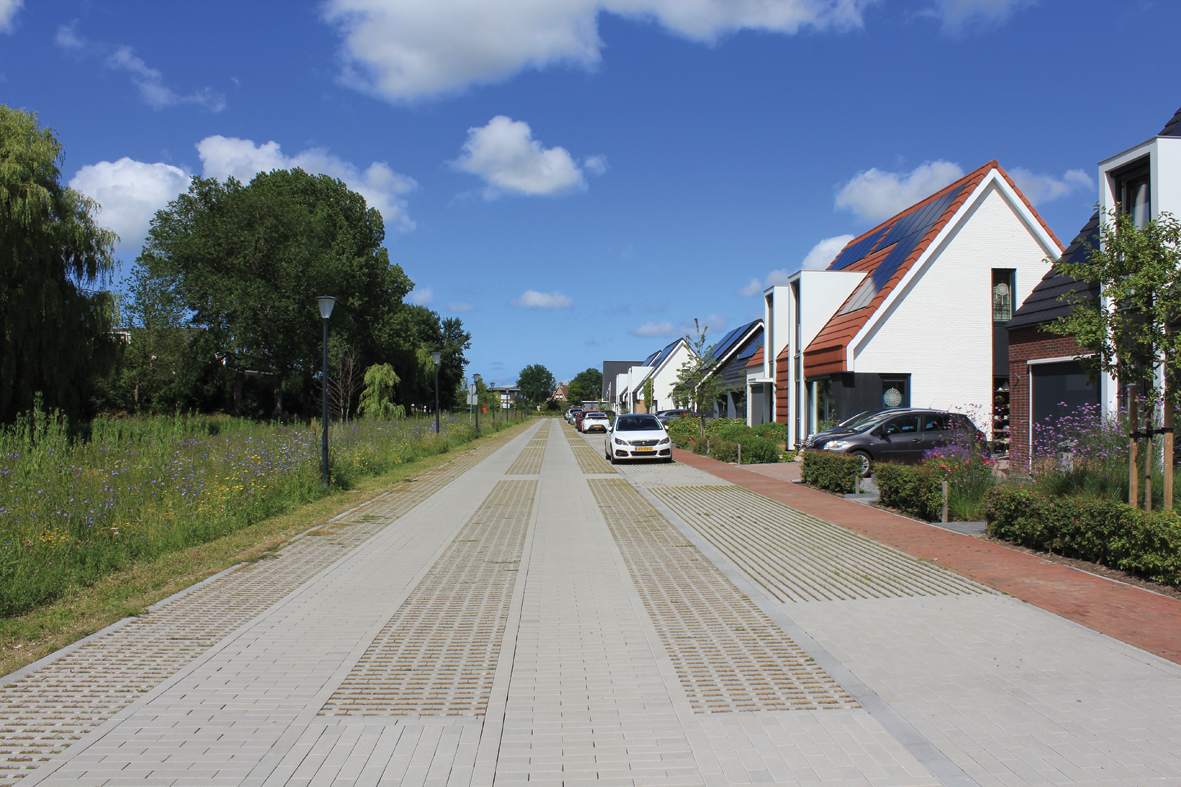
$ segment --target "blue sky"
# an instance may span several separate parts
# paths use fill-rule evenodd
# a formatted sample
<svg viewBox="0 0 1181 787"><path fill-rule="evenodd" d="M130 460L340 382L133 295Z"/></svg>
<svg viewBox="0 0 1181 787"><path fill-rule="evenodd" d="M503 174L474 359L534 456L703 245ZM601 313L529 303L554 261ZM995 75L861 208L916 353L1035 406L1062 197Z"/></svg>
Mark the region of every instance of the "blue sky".
<svg viewBox="0 0 1181 787"><path fill-rule="evenodd" d="M757 291L783 272L826 263L850 237L995 157L1017 181L1061 240L1068 244L1096 202L1096 162L1153 136L1181 105L1180 3L1170 0L508 0L330 0L314 3L191 3L0 0L0 102L36 111L65 145L64 178L104 204L100 220L120 232L123 275L130 271L151 216L198 174L247 179L260 170L293 166L341 177L383 212L390 255L417 284L412 298L464 322L474 336L469 369L497 382L513 382L522 366L541 362L561 380L606 360L641 359L702 318L720 333L761 314Z"/></svg>

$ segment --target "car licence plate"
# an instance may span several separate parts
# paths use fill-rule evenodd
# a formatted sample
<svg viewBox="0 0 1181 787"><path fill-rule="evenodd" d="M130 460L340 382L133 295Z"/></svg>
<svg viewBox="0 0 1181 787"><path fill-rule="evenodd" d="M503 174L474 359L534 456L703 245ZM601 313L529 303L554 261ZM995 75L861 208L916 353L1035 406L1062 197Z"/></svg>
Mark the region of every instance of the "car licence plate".
<svg viewBox="0 0 1181 787"><path fill-rule="evenodd" d="M652 447L637 447L637 452L653 452L656 450Z"/></svg>

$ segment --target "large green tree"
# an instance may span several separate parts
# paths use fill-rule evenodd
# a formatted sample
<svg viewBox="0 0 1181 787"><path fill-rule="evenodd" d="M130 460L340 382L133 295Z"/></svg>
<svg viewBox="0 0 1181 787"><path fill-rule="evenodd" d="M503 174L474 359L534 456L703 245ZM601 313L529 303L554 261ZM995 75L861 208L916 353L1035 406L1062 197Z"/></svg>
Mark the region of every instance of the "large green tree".
<svg viewBox="0 0 1181 787"><path fill-rule="evenodd" d="M35 114L0 106L0 420L11 421L17 413L31 407L38 392L47 404L75 416L86 409L92 383L113 356L115 347L110 332L113 309L109 294L91 289L104 285L114 268L113 247L116 236L96 225L97 204L60 183L61 146L51 130L42 129Z"/></svg>
<svg viewBox="0 0 1181 787"><path fill-rule="evenodd" d="M295 376L309 389L321 363L321 327L314 296L331 294L338 299L331 320L332 333L360 355L363 365L380 361L397 334L397 315L412 284L399 266L391 264L384 246L384 225L379 212L339 180L295 170L259 174L248 184L194 177L188 190L156 215L138 264L147 289L156 297L171 296L188 317L189 324L202 331L216 348L218 359L236 373L235 410L239 407L242 383L247 372L267 375L273 382L275 416L283 413L283 383Z"/></svg>
<svg viewBox="0 0 1181 787"><path fill-rule="evenodd" d="M556 381L552 373L545 366L538 364L534 364L525 367L518 376L517 385L520 389L522 399L534 404L542 403L548 400L556 388Z"/></svg>
<svg viewBox="0 0 1181 787"><path fill-rule="evenodd" d="M579 405L584 401L598 401L602 396L602 372L598 369L591 367L581 372L574 377L569 384L567 392L567 401L572 405Z"/></svg>

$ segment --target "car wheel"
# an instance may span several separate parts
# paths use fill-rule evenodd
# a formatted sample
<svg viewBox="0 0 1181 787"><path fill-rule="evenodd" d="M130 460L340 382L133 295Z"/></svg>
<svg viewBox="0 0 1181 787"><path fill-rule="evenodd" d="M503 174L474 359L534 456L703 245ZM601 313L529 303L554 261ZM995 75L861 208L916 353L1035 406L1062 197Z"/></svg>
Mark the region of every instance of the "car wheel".
<svg viewBox="0 0 1181 787"><path fill-rule="evenodd" d="M850 454L861 459L861 476L867 478L871 476L872 472L872 459L868 454L859 451L855 451Z"/></svg>

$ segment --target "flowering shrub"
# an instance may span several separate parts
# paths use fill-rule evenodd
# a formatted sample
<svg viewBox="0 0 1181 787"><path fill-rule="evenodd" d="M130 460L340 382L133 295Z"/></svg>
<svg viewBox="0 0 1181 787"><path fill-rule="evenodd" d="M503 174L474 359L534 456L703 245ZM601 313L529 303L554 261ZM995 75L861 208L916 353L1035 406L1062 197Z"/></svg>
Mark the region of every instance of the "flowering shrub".
<svg viewBox="0 0 1181 787"><path fill-rule="evenodd" d="M10 615L47 601L72 586L86 585L136 559L158 555L206 542L322 496L319 425L275 426L234 419L191 416L94 421L87 440L72 440L64 418L37 410L0 435L0 615ZM363 419L331 427L330 460L334 484L341 487L427 455L443 452L475 436L464 418L447 417L435 435L432 417L396 420Z"/></svg>

